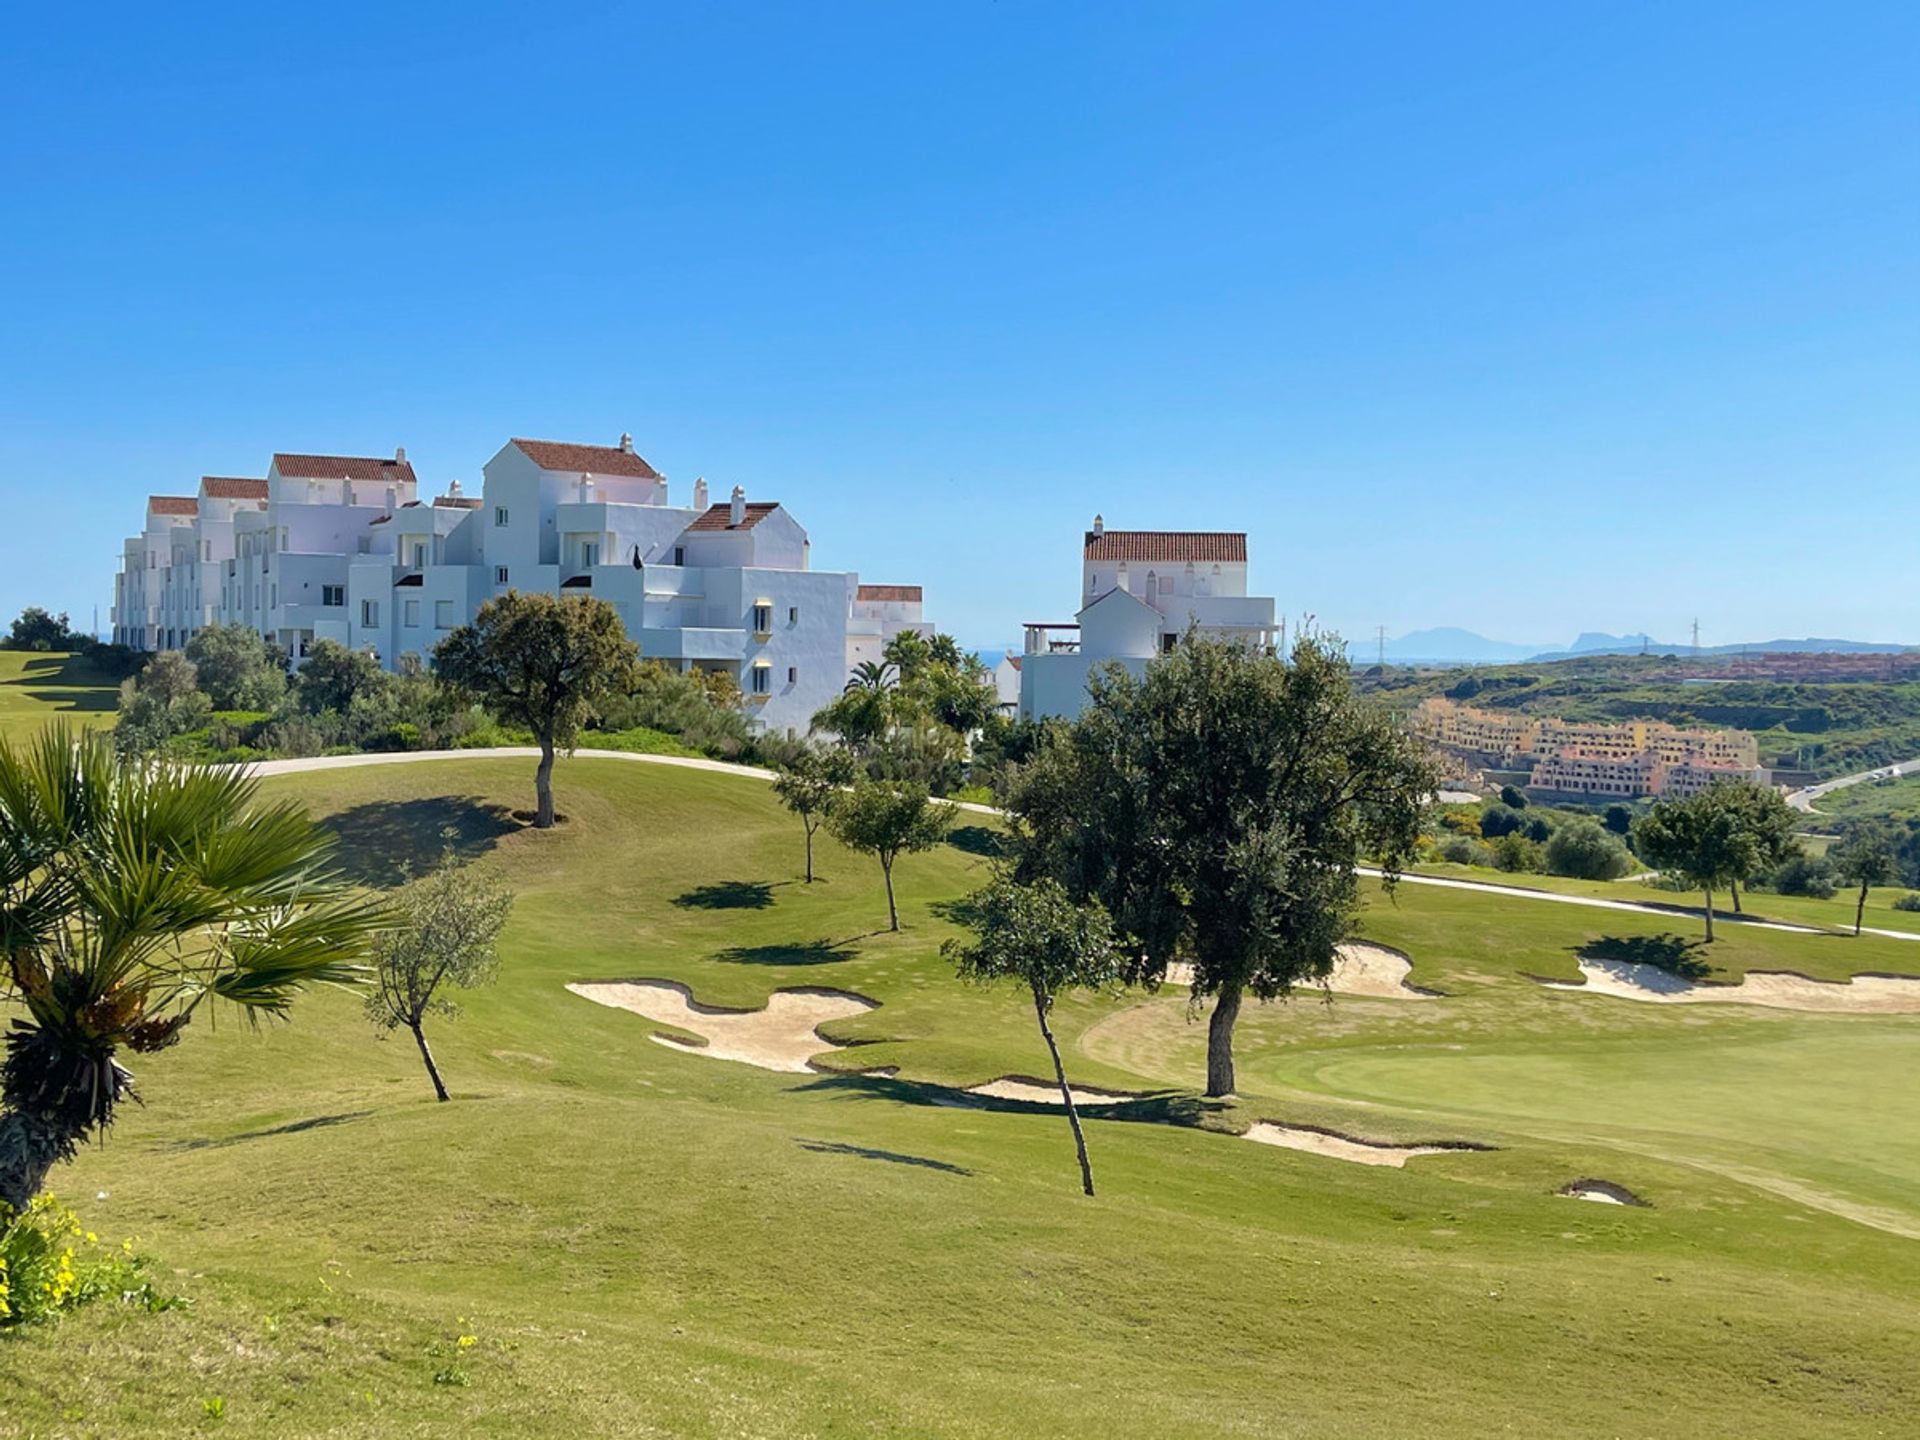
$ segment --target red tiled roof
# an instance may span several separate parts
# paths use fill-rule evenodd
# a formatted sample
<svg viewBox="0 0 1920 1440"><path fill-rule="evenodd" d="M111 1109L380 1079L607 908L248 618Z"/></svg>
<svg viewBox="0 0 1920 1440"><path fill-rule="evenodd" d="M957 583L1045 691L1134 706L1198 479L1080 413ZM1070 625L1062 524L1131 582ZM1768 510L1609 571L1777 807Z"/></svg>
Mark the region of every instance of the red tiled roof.
<svg viewBox="0 0 1920 1440"><path fill-rule="evenodd" d="M203 476L201 486L202 494L208 498L251 500L264 500L268 498L268 482L264 479Z"/></svg>
<svg viewBox="0 0 1920 1440"><path fill-rule="evenodd" d="M862 584L857 587L856 598L862 600L884 602L921 602L923 598L922 586L917 585Z"/></svg>
<svg viewBox="0 0 1920 1440"><path fill-rule="evenodd" d="M482 503L480 499L475 497L455 496L441 496L434 499L432 503L437 508L477 509Z"/></svg>
<svg viewBox="0 0 1920 1440"><path fill-rule="evenodd" d="M414 482L415 476L411 463L398 459L278 453L273 456L273 463L283 477L318 479L341 479L375 481Z"/></svg>
<svg viewBox="0 0 1920 1440"><path fill-rule="evenodd" d="M170 496L154 495L149 497L148 509L150 513L158 515L179 515L190 516L197 515L198 502L196 497L186 496Z"/></svg>
<svg viewBox="0 0 1920 1440"><path fill-rule="evenodd" d="M513 438L510 443L518 447L543 470L556 472L587 473L647 479L663 479L650 464L633 451L616 446L600 446Z"/></svg>
<svg viewBox="0 0 1920 1440"><path fill-rule="evenodd" d="M1246 536L1244 532L1171 532L1106 530L1097 536L1092 530L1085 533L1085 560L1161 563L1246 563Z"/></svg>
<svg viewBox="0 0 1920 1440"><path fill-rule="evenodd" d="M715 503L688 527L689 531L720 531L736 529L730 522L730 505L726 503ZM748 502L745 506L745 516L738 529L751 529L780 506L777 502Z"/></svg>

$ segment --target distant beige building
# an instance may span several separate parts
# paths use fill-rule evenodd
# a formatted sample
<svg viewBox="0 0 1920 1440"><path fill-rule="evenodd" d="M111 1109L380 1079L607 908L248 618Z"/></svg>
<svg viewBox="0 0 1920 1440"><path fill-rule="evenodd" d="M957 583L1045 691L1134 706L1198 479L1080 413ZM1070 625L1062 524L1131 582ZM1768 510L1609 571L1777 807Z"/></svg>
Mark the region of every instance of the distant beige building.
<svg viewBox="0 0 1920 1440"><path fill-rule="evenodd" d="M1559 793L1628 798L1691 794L1716 781L1731 779L1769 785L1772 776L1758 764L1757 742L1751 734L1740 730L1686 729L1647 719L1608 724L1481 710L1436 697L1422 702L1414 716L1414 729L1438 749L1499 769L1530 769L1529 788Z"/></svg>

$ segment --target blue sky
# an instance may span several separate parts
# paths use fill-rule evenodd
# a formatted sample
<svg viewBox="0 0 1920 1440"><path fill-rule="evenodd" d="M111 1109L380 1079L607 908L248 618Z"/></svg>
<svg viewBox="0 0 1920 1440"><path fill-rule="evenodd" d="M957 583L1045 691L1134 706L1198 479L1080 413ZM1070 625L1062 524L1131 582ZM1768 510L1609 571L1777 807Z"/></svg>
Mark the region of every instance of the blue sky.
<svg viewBox="0 0 1920 1440"><path fill-rule="evenodd" d="M788 502L812 533L816 564L927 585L930 615L972 644L1015 643L1020 620L1065 618L1075 596L1078 534L1097 510L1116 528L1246 528L1257 588L1355 638L1443 623L1534 641L1595 627L1679 637L1698 614L1704 642L1811 634L1920 641L1914 500L1920 455L1920 7L1893 5L1467 5L815 3L757 5L29 7L12 18L0 92L0 473L11 529L0 541L0 611L43 602L88 620L149 491L190 492L201 473L260 474L274 449L410 454L425 481L467 480L510 434L610 442L623 430L671 478Z"/></svg>

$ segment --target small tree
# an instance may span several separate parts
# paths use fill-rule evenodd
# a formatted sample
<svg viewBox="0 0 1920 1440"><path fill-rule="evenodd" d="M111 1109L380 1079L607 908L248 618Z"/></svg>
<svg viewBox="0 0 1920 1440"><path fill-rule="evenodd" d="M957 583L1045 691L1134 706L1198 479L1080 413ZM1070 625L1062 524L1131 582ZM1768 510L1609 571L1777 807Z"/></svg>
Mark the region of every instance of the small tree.
<svg viewBox="0 0 1920 1440"><path fill-rule="evenodd" d="M550 595L512 591L483 605L472 623L452 631L434 650L437 674L446 683L482 702L503 721L531 729L542 752L536 772L536 828L550 828L555 821L551 779L556 747L572 748L581 729L601 705L624 693L635 680L638 653L613 606L592 596L561 599Z"/></svg>
<svg viewBox="0 0 1920 1440"><path fill-rule="evenodd" d="M1882 824L1866 823L1850 828L1841 844L1833 849L1828 856L1836 873L1845 883L1858 886L1854 935L1859 936L1863 931L1864 911L1871 886L1892 884L1899 876L1895 839L1889 829Z"/></svg>
<svg viewBox="0 0 1920 1440"><path fill-rule="evenodd" d="M1719 787L1709 787L1690 796L1657 802L1633 827L1634 846L1643 861L1657 870L1674 872L1702 888L1705 905L1705 938L1710 943L1714 938L1713 891L1735 881L1749 862L1747 843L1741 834L1737 808L1723 803L1714 791Z"/></svg>
<svg viewBox="0 0 1920 1440"><path fill-rule="evenodd" d="M1625 875L1632 867L1632 860L1621 841L1597 822L1578 818L1564 825L1553 833L1546 845L1544 857L1546 868L1550 874L1593 880L1613 880Z"/></svg>
<svg viewBox="0 0 1920 1440"><path fill-rule="evenodd" d="M424 1020L430 1012L451 1018L458 1014L456 1003L439 993L443 986L471 988L491 982L497 971L496 941L511 912L514 896L492 876L458 864L450 853L434 871L408 885L399 895L396 908L399 927L381 934L372 950L376 980L365 1001L368 1016L382 1031L404 1027L413 1035L439 1102L448 1100L448 1093L424 1033Z"/></svg>
<svg viewBox="0 0 1920 1440"><path fill-rule="evenodd" d="M1529 799L1523 790L1513 784L1507 784L1502 786L1499 792L1501 804L1516 810L1523 810L1529 807Z"/></svg>
<svg viewBox="0 0 1920 1440"><path fill-rule="evenodd" d="M1741 913L1739 885L1769 876L1801 849L1794 833L1799 818L1778 790L1743 781L1716 784L1709 792L1733 814L1741 856L1736 873L1728 881L1735 914Z"/></svg>
<svg viewBox="0 0 1920 1440"><path fill-rule="evenodd" d="M330 710L345 717L356 697L376 691L385 684L387 678L377 659L368 651L351 649L336 641L323 639L312 643L298 673L296 689L301 710L317 715Z"/></svg>
<svg viewBox="0 0 1920 1440"><path fill-rule="evenodd" d="M119 714L113 731L115 747L123 754L145 754L164 749L169 741L207 724L212 706L198 687L195 667L179 651L165 651L155 655L138 677L123 681L119 693Z"/></svg>
<svg viewBox="0 0 1920 1440"><path fill-rule="evenodd" d="M964 980L988 984L1006 977L1022 981L1029 987L1040 1032L1049 1052L1075 1143L1085 1194L1093 1197L1095 1189L1084 1135L1049 1017L1059 993L1076 987L1097 988L1116 983L1122 966L1109 918L1097 904L1076 905L1058 883L1045 877L1026 887L1003 877L972 896L964 911L964 922L973 935L967 940L950 939L941 948Z"/></svg>
<svg viewBox="0 0 1920 1440"><path fill-rule="evenodd" d="M199 684L216 710L271 711L283 698L286 688L285 664L279 646L248 626L237 624L218 624L199 630L188 642L184 654L196 669Z"/></svg>
<svg viewBox="0 0 1920 1440"><path fill-rule="evenodd" d="M73 648L75 637L71 633L67 614L53 615L40 606L28 606L11 624L8 644L13 649L41 651L67 650Z"/></svg>
<svg viewBox="0 0 1920 1440"><path fill-rule="evenodd" d="M851 849L874 855L880 862L887 892L890 931L900 930L892 876L894 862L900 854L924 851L941 842L952 823L949 807L933 803L923 785L863 779L832 806L828 823L834 834Z"/></svg>
<svg viewBox="0 0 1920 1440"><path fill-rule="evenodd" d="M814 881L813 846L815 833L828 819L834 805L854 779L854 764L845 751L838 748L807 744L783 764L773 784L774 793L788 810L802 820L805 834L805 880L809 885Z"/></svg>

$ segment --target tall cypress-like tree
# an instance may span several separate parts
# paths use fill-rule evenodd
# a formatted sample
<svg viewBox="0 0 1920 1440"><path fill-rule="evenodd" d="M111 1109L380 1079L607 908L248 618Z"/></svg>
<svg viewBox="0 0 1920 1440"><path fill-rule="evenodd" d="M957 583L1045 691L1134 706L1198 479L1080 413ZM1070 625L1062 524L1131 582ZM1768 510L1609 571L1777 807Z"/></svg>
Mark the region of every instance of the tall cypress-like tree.
<svg viewBox="0 0 1920 1440"><path fill-rule="evenodd" d="M1114 666L1094 678L1091 705L1028 765L1011 803L1019 878L1053 877L1076 899L1099 899L1128 943L1131 978L1156 983L1176 958L1191 961L1195 1002L1211 998L1206 1092L1217 1097L1234 1091L1233 1032L1246 995L1267 1001L1330 975L1339 945L1354 933L1359 905L1357 869L1364 858L1380 866L1389 888L1414 850L1436 775L1425 748L1389 713L1355 695L1343 647L1331 637L1303 636L1286 661L1246 644L1189 634L1171 655L1151 663L1140 681Z"/></svg>

